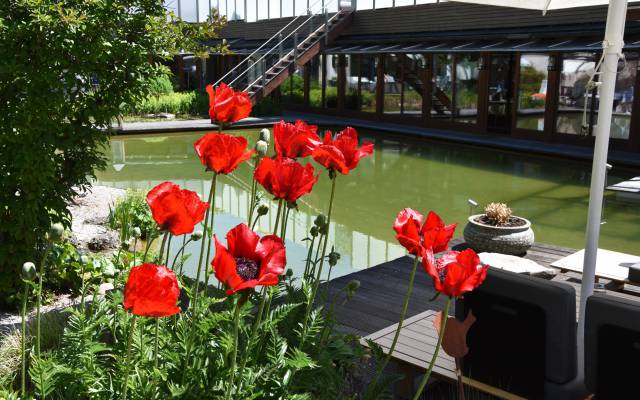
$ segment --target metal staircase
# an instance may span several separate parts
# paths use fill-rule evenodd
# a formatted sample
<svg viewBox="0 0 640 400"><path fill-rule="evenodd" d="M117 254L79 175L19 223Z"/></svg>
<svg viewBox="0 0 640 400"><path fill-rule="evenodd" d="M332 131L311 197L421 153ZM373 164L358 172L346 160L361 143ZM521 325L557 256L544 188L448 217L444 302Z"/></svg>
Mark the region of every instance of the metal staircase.
<svg viewBox="0 0 640 400"><path fill-rule="evenodd" d="M306 64L336 38L351 22L353 15L352 9L346 5L344 0L317 1L310 6L306 15L296 17L288 24L270 38L251 54L237 65L214 84L215 87L227 79L231 80L226 84L237 90L242 90L248 93L253 104L272 92L292 75L296 72L297 68ZM328 13L328 7L339 2L340 6L336 12ZM315 7L317 12L312 12Z"/></svg>

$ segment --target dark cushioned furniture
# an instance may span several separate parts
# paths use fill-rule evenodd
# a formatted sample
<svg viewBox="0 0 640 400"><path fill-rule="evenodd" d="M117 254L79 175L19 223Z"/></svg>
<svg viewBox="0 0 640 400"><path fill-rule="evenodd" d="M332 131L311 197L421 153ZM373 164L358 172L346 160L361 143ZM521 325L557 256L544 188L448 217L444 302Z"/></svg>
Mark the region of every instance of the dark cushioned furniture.
<svg viewBox="0 0 640 400"><path fill-rule="evenodd" d="M550 395L555 389L575 379L577 373L576 348L576 303L575 290L569 285L499 270L490 269L484 283L474 291L465 295L456 305L456 317L462 320L471 308L478 320L470 329L467 340L470 350L463 362L464 375L530 399L565 398L556 394Z"/></svg>
<svg viewBox="0 0 640 400"><path fill-rule="evenodd" d="M640 398L640 389L638 389L638 379L640 379L640 302L633 300L601 294L597 294L587 299L585 337L585 382L589 390L596 394L596 399L601 400L616 399L635 399Z"/></svg>

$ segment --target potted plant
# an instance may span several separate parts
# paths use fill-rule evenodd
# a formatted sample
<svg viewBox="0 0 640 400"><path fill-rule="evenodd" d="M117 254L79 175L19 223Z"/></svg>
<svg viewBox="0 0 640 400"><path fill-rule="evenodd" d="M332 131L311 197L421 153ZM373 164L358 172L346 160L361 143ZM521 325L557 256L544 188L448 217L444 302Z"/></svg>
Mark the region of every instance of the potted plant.
<svg viewBox="0 0 640 400"><path fill-rule="evenodd" d="M477 252L490 252L514 255L523 255L534 244L534 233L531 227L531 222L524 218L512 215L512 210L503 203L490 203L485 207L484 214L478 214L470 216L464 230L463 236L468 245Z"/></svg>

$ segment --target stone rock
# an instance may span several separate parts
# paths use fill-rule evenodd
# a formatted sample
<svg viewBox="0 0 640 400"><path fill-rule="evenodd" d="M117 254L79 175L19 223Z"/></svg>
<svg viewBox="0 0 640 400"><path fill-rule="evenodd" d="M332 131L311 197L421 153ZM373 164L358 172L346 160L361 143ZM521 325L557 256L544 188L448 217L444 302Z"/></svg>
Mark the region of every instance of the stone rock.
<svg viewBox="0 0 640 400"><path fill-rule="evenodd" d="M489 265L494 268L510 271L516 273L529 275L539 277L545 279L551 279L557 275L557 271L554 269L544 267L534 261L516 256L494 253L484 252L479 254L480 260L482 264Z"/></svg>
<svg viewBox="0 0 640 400"><path fill-rule="evenodd" d="M114 289L114 285L113 284L109 282L105 282L100 285L98 291L99 294L104 296L106 293Z"/></svg>
<svg viewBox="0 0 640 400"><path fill-rule="evenodd" d="M92 188L82 193L74 199L73 203L68 206L72 216L72 236L70 239L73 244L82 249L88 249L92 251L107 251L119 248L119 238L117 232L112 230L105 226L107 222L110 210L118 199L126 194L125 190L101 186L93 186Z"/></svg>
<svg viewBox="0 0 640 400"><path fill-rule="evenodd" d="M175 114L170 113L166 112L160 112L162 113L158 113L157 116L158 118L167 119L173 119L175 118Z"/></svg>
<svg viewBox="0 0 640 400"><path fill-rule="evenodd" d="M97 252L112 250L119 248L119 236L117 232L109 230L104 230L104 232L100 233L97 232L95 236L91 237L87 243L86 241L86 246L89 250Z"/></svg>

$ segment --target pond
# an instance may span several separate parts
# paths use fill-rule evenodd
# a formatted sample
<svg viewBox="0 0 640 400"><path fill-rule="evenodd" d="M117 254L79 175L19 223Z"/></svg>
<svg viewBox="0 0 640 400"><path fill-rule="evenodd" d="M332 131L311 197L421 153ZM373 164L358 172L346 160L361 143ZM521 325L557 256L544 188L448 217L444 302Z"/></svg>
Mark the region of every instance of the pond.
<svg viewBox="0 0 640 400"><path fill-rule="evenodd" d="M491 201L507 202L515 214L531 219L538 242L583 249L590 176L590 163L564 160L450 143L425 140L360 130L360 138L376 143L374 156L363 159L351 175L338 177L334 215L330 230L330 241L343 256L330 275L336 277L403 256L405 250L395 242L392 224L397 213L404 207L411 207L424 213L434 209L447 222L459 222L456 237L460 236L469 213L468 199L473 199L482 206ZM206 172L194 153L193 144L203 132L153 135L117 136L111 139L107 170L97 172L97 183L106 186L147 190L167 179L206 197L210 187L211 174ZM640 239L640 204L619 200L614 193L606 194L600 247L638 254ZM322 211L326 213L330 184L326 171L319 169L321 178L312 193L301 198L298 212L291 214L287 234L288 260L296 275L301 275L307 251L305 239L316 215ZM229 176L219 177L215 205L216 209L215 230L221 236L238 223L246 221L251 181L251 166L246 162ZM614 183L640 174L636 171L613 168L608 181ZM275 221L273 216L268 215L259 220L259 231L267 234ZM242 129L233 132L247 137L252 146L258 135L258 129ZM194 270L198 247L193 246L187 250L196 254L186 263L191 275ZM176 251L182 239L173 239L172 251ZM275 201L270 207L275 214Z"/></svg>

